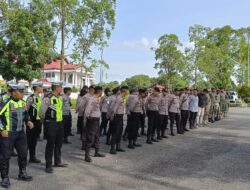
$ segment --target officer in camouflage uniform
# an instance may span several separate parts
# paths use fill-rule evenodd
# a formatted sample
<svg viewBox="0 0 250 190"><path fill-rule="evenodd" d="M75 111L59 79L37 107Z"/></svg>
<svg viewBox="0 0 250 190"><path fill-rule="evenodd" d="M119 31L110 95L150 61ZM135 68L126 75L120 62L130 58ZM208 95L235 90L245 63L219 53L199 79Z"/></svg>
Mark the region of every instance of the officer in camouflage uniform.
<svg viewBox="0 0 250 190"><path fill-rule="evenodd" d="M220 110L220 91L221 90L217 89L217 93L215 95L215 115L214 113L215 117L215 121L217 121L221 119Z"/></svg>
<svg viewBox="0 0 250 190"><path fill-rule="evenodd" d="M211 103L211 105L209 115L209 122L214 123L215 119L215 111L216 103L215 99L216 93L214 87L213 89L212 87L211 92L209 92Z"/></svg>
<svg viewBox="0 0 250 190"><path fill-rule="evenodd" d="M220 95L220 103L221 117L225 117L226 109L226 93L224 88L221 88Z"/></svg>

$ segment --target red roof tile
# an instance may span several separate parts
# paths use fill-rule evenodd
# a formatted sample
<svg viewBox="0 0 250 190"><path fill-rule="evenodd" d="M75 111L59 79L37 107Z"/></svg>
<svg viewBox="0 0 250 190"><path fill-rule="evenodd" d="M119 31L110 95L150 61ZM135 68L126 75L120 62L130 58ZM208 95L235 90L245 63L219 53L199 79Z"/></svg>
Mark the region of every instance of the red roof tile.
<svg viewBox="0 0 250 190"><path fill-rule="evenodd" d="M60 60L54 60L49 64L45 64L44 66L44 70L54 70L52 69L60 70ZM77 64L65 64L64 66L64 70L73 70L79 67L81 65Z"/></svg>

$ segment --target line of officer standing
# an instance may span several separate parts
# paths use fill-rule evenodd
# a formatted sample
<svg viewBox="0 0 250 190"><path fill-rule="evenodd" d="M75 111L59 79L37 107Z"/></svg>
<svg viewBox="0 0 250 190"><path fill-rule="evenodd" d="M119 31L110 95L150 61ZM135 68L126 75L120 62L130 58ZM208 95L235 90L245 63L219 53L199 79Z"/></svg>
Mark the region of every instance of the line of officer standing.
<svg viewBox="0 0 250 190"><path fill-rule="evenodd" d="M78 115L77 129L81 136L82 144L82 148L85 152L85 162L91 162L90 151L93 146L95 149L94 157L105 157L100 151L100 136L106 135L106 144L110 146L110 154L116 154L119 152L125 152L121 145L121 141L124 130L124 119L127 114L127 125L124 136L124 140L128 139L128 148L132 149L143 146L137 142L139 134L147 136L146 144L151 144L158 142L164 138L169 138L166 134L166 129L168 129L168 122L170 119L170 134L175 137L174 126L176 126L178 134L183 134L190 130L186 127L189 119L190 121L189 129L195 129L200 123L200 117L205 127L210 122L221 119L228 111L227 99L229 98L224 89L213 90L210 92L206 89L197 93L196 89L185 89L181 90L177 89L172 93L166 88L162 90L156 87L150 93L145 89L133 89L133 93L129 95L127 86L118 87L113 89L105 89L103 97L103 88L95 85L88 88L84 88L78 98L76 108ZM29 151L29 163L41 163L36 154L36 150L37 142L43 126L45 138L47 142L45 151L46 173L53 173L53 155L54 157L54 167L65 167L68 165L63 163L61 150L63 142L69 144L68 138L71 134L72 117L71 112L70 88L64 88L63 96L63 82L53 82L51 88L51 92L42 98L43 87L42 83L32 83L34 93L27 98L27 104L22 100L24 87L19 85L9 85L10 96L1 104L0 115L0 168L2 180L1 185L7 189L10 185L8 174L9 166L9 160L14 146L18 153L19 175L19 180L31 181L32 177L28 175L26 171L27 159L27 151ZM204 96L204 115L200 112L203 108L198 106ZM146 135L144 129L146 116L148 119L148 125ZM195 119L199 114L199 122ZM26 123L26 134L24 133Z"/></svg>

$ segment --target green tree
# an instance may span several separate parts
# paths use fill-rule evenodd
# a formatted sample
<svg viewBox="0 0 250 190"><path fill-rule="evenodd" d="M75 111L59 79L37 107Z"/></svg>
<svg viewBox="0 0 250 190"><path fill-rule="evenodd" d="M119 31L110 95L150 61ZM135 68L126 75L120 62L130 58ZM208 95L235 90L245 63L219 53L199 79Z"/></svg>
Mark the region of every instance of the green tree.
<svg viewBox="0 0 250 190"><path fill-rule="evenodd" d="M112 89L117 87L121 85L120 84L118 81L113 81L106 83L102 83L96 84L103 87L103 91L105 88L109 88Z"/></svg>
<svg viewBox="0 0 250 190"><path fill-rule="evenodd" d="M167 80L167 85L169 86L174 84L175 77L181 73L184 67L183 57L182 53L179 49L180 46L182 46L178 38L175 34L165 34L160 37L158 41L159 47L154 49L153 49L155 54L155 58L157 62L154 67L155 69L159 69L159 74L166 74Z"/></svg>
<svg viewBox="0 0 250 190"><path fill-rule="evenodd" d="M130 88L148 88L152 86L151 80L149 76L145 75L136 75L131 77L126 79L126 80L121 83L121 85L125 85L129 87Z"/></svg>
<svg viewBox="0 0 250 190"><path fill-rule="evenodd" d="M38 12L30 7L25 7L20 5L19 1L10 1L0 1L0 72L4 79L9 80L16 78L16 80L24 79L30 81L35 78L39 78L41 74L41 70L46 62L50 61L53 54L51 41L53 36L53 31L51 26L49 22Z"/></svg>

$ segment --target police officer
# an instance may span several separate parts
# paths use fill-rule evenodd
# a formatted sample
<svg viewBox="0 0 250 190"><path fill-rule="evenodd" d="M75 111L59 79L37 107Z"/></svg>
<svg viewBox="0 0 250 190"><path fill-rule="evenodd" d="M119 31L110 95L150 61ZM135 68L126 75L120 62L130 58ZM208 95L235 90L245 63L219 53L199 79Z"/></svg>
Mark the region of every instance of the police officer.
<svg viewBox="0 0 250 190"><path fill-rule="evenodd" d="M88 90L88 93L81 98L78 105L78 110L83 113L83 117L84 119L84 114L86 107L88 101L90 97L94 96L94 91L95 93L94 86L90 86ZM86 127L83 122L82 131L81 137L82 141L82 148L80 149L85 150L86 146Z"/></svg>
<svg viewBox="0 0 250 190"><path fill-rule="evenodd" d="M211 107L211 99L209 93L210 92L206 89L203 90L205 91L203 91L205 95L206 99L206 104L204 114L204 125L205 127L208 126L208 122L209 114Z"/></svg>
<svg viewBox="0 0 250 190"><path fill-rule="evenodd" d="M99 124L101 115L100 104L100 99L102 95L102 88L98 86L95 87L94 96L90 97L87 103L86 108L84 113L86 124L86 141L85 160L87 162L91 162L92 160L90 157L90 150L92 145L94 144L95 146L95 157L104 157L104 155L100 154L99 151L99 142L100 132L100 128Z"/></svg>
<svg viewBox="0 0 250 190"><path fill-rule="evenodd" d="M176 123L177 131L178 134L183 134L183 133L180 128L180 102L179 97L180 91L177 89L175 89L175 94L171 95L169 103L169 111L170 123L171 135L174 136L175 136L174 132L173 131L174 123Z"/></svg>
<svg viewBox="0 0 250 190"><path fill-rule="evenodd" d="M189 89L187 88L185 89L184 90L182 94L181 92L180 99L180 103L181 117L180 128L181 132L189 131L186 126L187 124L188 119L189 115Z"/></svg>
<svg viewBox="0 0 250 190"><path fill-rule="evenodd" d="M68 141L68 136L70 136L71 132L72 121L71 108L71 101L70 97L72 89L70 87L66 87L62 90L64 90L63 97L62 95L63 105L63 119L64 135L64 144L70 144L72 143Z"/></svg>
<svg viewBox="0 0 250 190"><path fill-rule="evenodd" d="M218 88L217 91L215 95L215 121L217 121L221 119L221 118L220 111L221 113L220 108L220 91Z"/></svg>
<svg viewBox="0 0 250 190"><path fill-rule="evenodd" d="M26 128L27 140L28 148L30 157L29 162L32 163L41 163L41 160L37 159L36 154L36 148L38 139L41 132L41 122L39 114L42 101L40 94L43 93L43 83L39 82L35 83L33 83L32 86L34 93L27 98L27 109L32 122L34 124L34 128L30 129L31 128Z"/></svg>
<svg viewBox="0 0 250 190"><path fill-rule="evenodd" d="M53 173L52 162L53 152L54 154L54 166L57 167L67 167L65 166L67 165L62 163L61 154L61 150L63 138L63 131L64 133L63 124L63 116L62 112L63 108L63 104L61 94L63 90L62 86L64 82L52 82L52 93L47 96L47 97L43 99L40 111L40 117L44 124L44 129L46 132L46 139L47 141L45 153L46 166L46 170L44 170L48 173Z"/></svg>
<svg viewBox="0 0 250 190"><path fill-rule="evenodd" d="M18 85L13 85L13 84L9 86L11 95L10 97L3 106L0 112L0 169L2 181L1 186L5 188L9 188L10 184L8 173L9 173L9 161L11 157L13 147L15 147L18 153L18 158L19 172L18 179L25 181L31 181L32 177L28 175L26 171L27 159L27 139L24 130L24 124L26 123L27 127L33 128L33 124L30 120L26 107L26 103L23 100L24 86Z"/></svg>
<svg viewBox="0 0 250 190"><path fill-rule="evenodd" d="M225 117L226 113L226 93L224 88L221 88L220 95L220 103L221 117Z"/></svg>
<svg viewBox="0 0 250 190"><path fill-rule="evenodd" d="M148 121L147 138L146 144L153 144L153 142L158 142L158 140L154 138L155 132L157 128L158 122L159 107L160 95L160 89L156 87L155 86L153 93L150 94L147 99L145 105L147 111Z"/></svg>
<svg viewBox="0 0 250 190"><path fill-rule="evenodd" d="M112 122L111 137L112 135L111 142L111 146L110 153L112 154L116 154L116 152L124 152L126 151L121 148L121 139L123 131L123 119L125 111L124 102L124 97L126 96L127 90L126 88L122 87L121 86L120 92L121 93L117 96L115 101L110 105L110 111L112 112L107 115L110 116L110 119Z"/></svg>
<svg viewBox="0 0 250 190"><path fill-rule="evenodd" d="M129 111L130 115L129 120L129 124L127 127L129 143L128 148L133 149L136 147L141 147L141 145L137 143L136 142L138 134L138 132L140 124L140 117L143 111L143 98L145 94L145 90L143 89L139 89L139 94L134 96L130 101L127 107L127 108Z"/></svg>
<svg viewBox="0 0 250 190"><path fill-rule="evenodd" d="M106 88L104 91L104 96L101 97L100 105L101 107L101 113L102 111L101 117L102 119L100 127L100 135L103 136L101 135L106 135L107 133L107 127L109 120L107 118L107 113L109 102L109 97L111 94L111 92L109 88Z"/></svg>
<svg viewBox="0 0 250 190"><path fill-rule="evenodd" d="M119 95L120 91L120 89L121 88L117 87L113 89L112 90L112 94L109 98L109 102L107 110L107 116L106 116L109 121L110 119L109 126L106 139L106 145L111 145L111 132L113 129L114 125L114 121L112 119L112 121L110 120L113 107L112 106L114 105L118 95Z"/></svg>
<svg viewBox="0 0 250 190"><path fill-rule="evenodd" d="M158 116L159 123L157 129L157 138L158 140L162 140L162 138L169 138L165 135L165 131L168 124L168 118L169 112L168 114L169 100L170 96L168 92L168 89L163 89L160 100L159 105L159 118Z"/></svg>
<svg viewBox="0 0 250 190"><path fill-rule="evenodd" d="M211 88L211 92L209 92L211 103L209 117L209 122L214 123L215 119L215 111L216 103L215 99L216 93L214 88Z"/></svg>

